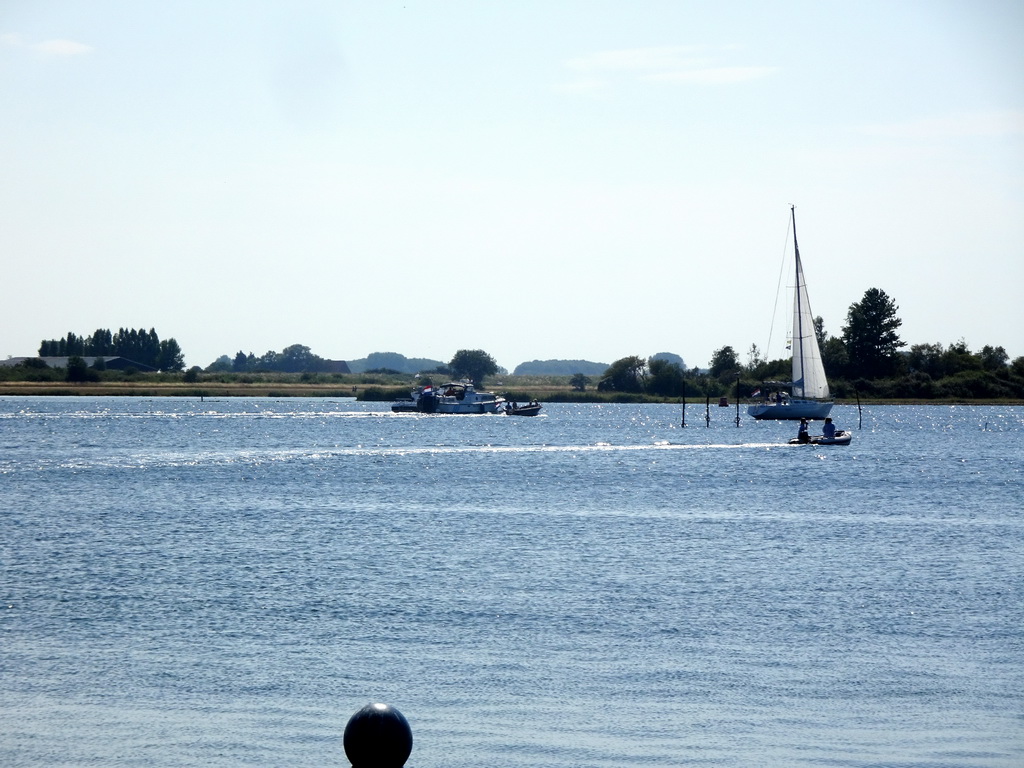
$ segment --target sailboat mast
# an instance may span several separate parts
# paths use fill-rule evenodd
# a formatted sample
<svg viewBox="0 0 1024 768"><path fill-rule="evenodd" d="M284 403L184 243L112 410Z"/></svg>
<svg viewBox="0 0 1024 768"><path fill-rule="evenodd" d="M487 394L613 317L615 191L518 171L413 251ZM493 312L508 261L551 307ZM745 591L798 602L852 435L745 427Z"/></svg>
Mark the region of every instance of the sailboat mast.
<svg viewBox="0 0 1024 768"><path fill-rule="evenodd" d="M793 351L794 358L794 374L796 373L796 361L799 360L799 375L801 391L801 397L804 396L802 381L805 375L803 368L804 356L804 334L802 325L803 319L803 314L801 284L801 278L802 272L797 237L795 217L795 205L791 205L791 211L794 240L796 285L795 292L795 300L796 306L794 314L796 319L796 326L794 330L798 341ZM793 375L794 386L798 377Z"/></svg>

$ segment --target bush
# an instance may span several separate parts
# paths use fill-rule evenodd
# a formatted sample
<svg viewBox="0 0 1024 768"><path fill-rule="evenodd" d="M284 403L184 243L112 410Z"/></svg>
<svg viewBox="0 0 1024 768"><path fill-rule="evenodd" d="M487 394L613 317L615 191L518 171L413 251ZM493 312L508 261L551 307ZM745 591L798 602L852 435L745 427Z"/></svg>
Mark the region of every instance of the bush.
<svg viewBox="0 0 1024 768"><path fill-rule="evenodd" d="M74 383L93 382L100 380L99 374L94 370L89 369L84 359L80 356L71 356L68 360L65 376L66 381Z"/></svg>
<svg viewBox="0 0 1024 768"><path fill-rule="evenodd" d="M360 401L377 402L392 401L403 398L408 398L410 393L410 388L380 387L367 387L358 391L356 399Z"/></svg>
<svg viewBox="0 0 1024 768"><path fill-rule="evenodd" d="M973 398L1013 398L1015 394L1012 388L992 373L987 371L975 370L971 371L965 371L954 376L945 378L939 382L940 390L946 392L948 397Z"/></svg>

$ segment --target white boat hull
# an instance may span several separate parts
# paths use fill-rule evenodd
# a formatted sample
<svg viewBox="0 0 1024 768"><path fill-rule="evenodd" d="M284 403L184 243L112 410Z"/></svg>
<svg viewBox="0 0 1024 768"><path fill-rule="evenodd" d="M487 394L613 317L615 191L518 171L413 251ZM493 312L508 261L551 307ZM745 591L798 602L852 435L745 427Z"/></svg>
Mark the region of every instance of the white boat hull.
<svg viewBox="0 0 1024 768"><path fill-rule="evenodd" d="M748 409L748 414L758 420L798 420L802 419L821 420L828 416L834 403L808 400L790 400L783 403L762 403L750 405Z"/></svg>
<svg viewBox="0 0 1024 768"><path fill-rule="evenodd" d="M472 402L457 401L451 398L452 402L449 402L449 398L439 398L435 413L442 414L475 414L496 413L503 412L502 408L504 401L494 400L484 400Z"/></svg>
<svg viewBox="0 0 1024 768"><path fill-rule="evenodd" d="M504 413L505 399L489 392L479 392L468 382L451 382L436 389L430 386L414 390L408 400L398 401L392 405L392 411L397 413L412 412L431 414L489 414Z"/></svg>

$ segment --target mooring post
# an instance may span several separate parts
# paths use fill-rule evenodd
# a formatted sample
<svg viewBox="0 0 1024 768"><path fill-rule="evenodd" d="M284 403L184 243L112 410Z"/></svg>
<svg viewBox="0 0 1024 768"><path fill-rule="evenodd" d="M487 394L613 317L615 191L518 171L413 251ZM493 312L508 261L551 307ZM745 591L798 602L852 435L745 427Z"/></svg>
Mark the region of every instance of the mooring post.
<svg viewBox="0 0 1024 768"><path fill-rule="evenodd" d="M685 381L683 381L681 386L682 388L682 404L681 427L685 428L686 424L685 419L686 408L685 385Z"/></svg>
<svg viewBox="0 0 1024 768"><path fill-rule="evenodd" d="M706 417L705 415L706 423L706 427L709 428L710 426L710 395L708 395L706 399Z"/></svg>
<svg viewBox="0 0 1024 768"><path fill-rule="evenodd" d="M735 424L738 429L740 425L740 373L737 371L736 378L736 391L735 395L736 401L736 409Z"/></svg>

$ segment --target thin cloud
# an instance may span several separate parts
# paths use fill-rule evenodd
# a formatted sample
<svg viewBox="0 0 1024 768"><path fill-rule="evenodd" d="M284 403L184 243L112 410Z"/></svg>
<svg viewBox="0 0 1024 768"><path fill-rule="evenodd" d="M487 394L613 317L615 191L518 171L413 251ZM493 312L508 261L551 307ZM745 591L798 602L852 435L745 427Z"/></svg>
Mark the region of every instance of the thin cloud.
<svg viewBox="0 0 1024 768"><path fill-rule="evenodd" d="M662 71L699 66L707 61L693 56L704 49L696 47L653 47L640 49L627 49L598 52L589 55L568 60L565 65L574 71L587 72L617 72Z"/></svg>
<svg viewBox="0 0 1024 768"><path fill-rule="evenodd" d="M724 85L761 79L775 74L780 68L768 66L733 66L725 60L737 50L737 46L725 46L713 49L707 46L676 46L602 51L565 61L565 68L581 75L579 80L557 86L556 91L592 94L607 91L616 84L642 82L678 83L704 85Z"/></svg>
<svg viewBox="0 0 1024 768"><path fill-rule="evenodd" d="M59 39L55 39L41 42L30 47L43 55L64 57L88 54L93 52L94 48L88 45L69 40Z"/></svg>
<svg viewBox="0 0 1024 768"><path fill-rule="evenodd" d="M867 135L903 139L932 139L974 137L992 137L1024 134L1024 110L1005 110L980 113L968 113L889 124L874 124L861 127L861 132Z"/></svg>
<svg viewBox="0 0 1024 768"><path fill-rule="evenodd" d="M650 81L671 82L681 82L712 85L742 82L759 79L770 76L780 70L776 67L758 66L754 67L706 67L696 68L685 71L668 72L649 75L643 78Z"/></svg>
<svg viewBox="0 0 1024 768"><path fill-rule="evenodd" d="M7 47L20 48L30 50L47 57L66 57L89 54L95 51L93 47L79 42L63 39L56 39L48 40L37 43L27 43L17 34L7 33L0 36L0 43Z"/></svg>

